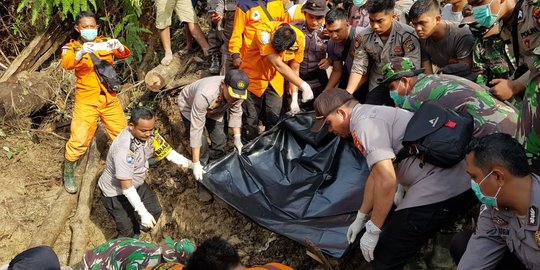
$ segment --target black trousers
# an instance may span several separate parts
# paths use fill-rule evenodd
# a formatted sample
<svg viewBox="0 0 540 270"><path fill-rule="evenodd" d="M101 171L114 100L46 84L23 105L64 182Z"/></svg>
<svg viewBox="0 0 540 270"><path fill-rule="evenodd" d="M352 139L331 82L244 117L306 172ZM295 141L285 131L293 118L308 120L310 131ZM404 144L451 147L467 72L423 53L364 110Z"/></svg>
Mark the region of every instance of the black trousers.
<svg viewBox="0 0 540 270"><path fill-rule="evenodd" d="M452 239L450 249L450 253L455 264L458 265L460 261L466 250L467 245L474 231L469 231L458 232ZM495 269L500 270L504 270L509 269L516 270L527 269L523 263L511 252L508 250Z"/></svg>
<svg viewBox="0 0 540 270"><path fill-rule="evenodd" d="M205 127L208 133L212 145L208 145L208 141L203 132L202 144L200 151L200 160L203 164L207 164L211 162L220 158L226 154L225 150L227 139L227 135L228 131L225 119L226 117L224 115L224 121L220 122L210 118L206 118ZM189 120L182 115L182 119L185 127L185 132L184 136L189 140L190 136L190 130L191 124Z"/></svg>
<svg viewBox="0 0 540 270"><path fill-rule="evenodd" d="M124 195L119 195L121 196L109 197L102 196L102 201L106 209L113 218L116 224L117 233L118 233L117 237L133 237L140 234L141 229L140 222L140 217L128 200ZM157 197L148 184L144 183L136 189L146 209L155 219L157 221L161 214L161 207Z"/></svg>
<svg viewBox="0 0 540 270"><path fill-rule="evenodd" d="M458 215L466 212L475 202L476 198L473 191L469 190L461 194L441 202L423 206L408 208L394 212L382 229L379 240L374 252L374 260L372 264L373 269L403 269L407 260L417 253L422 246L444 226L450 224Z"/></svg>
<svg viewBox="0 0 540 270"><path fill-rule="evenodd" d="M259 120L261 120L267 131L268 130L278 123L279 119L280 121L283 100L272 87L270 84L261 97L259 97L248 91L248 98L242 104L243 113L242 118L242 136L244 141L250 141L258 136L258 128Z"/></svg>

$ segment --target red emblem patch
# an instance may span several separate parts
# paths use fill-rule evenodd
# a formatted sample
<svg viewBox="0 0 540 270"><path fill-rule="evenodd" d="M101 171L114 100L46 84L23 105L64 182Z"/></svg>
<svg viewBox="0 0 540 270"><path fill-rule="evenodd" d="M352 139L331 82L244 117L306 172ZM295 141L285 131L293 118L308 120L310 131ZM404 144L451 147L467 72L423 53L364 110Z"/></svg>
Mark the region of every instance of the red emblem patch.
<svg viewBox="0 0 540 270"><path fill-rule="evenodd" d="M401 51L402 51L400 46L396 46L395 48L394 46L394 52L397 53L401 53Z"/></svg>
<svg viewBox="0 0 540 270"><path fill-rule="evenodd" d="M351 135L353 139L353 142L355 146L361 153L365 158L365 148L360 142L357 136L357 135L356 131L353 131Z"/></svg>

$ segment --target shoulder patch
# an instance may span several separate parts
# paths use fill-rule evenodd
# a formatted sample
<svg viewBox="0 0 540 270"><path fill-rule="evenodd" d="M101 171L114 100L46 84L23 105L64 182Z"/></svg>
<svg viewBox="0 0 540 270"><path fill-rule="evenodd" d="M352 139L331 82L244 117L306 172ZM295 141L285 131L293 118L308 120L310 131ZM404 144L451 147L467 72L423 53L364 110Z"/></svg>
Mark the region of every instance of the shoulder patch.
<svg viewBox="0 0 540 270"><path fill-rule="evenodd" d="M265 45L269 44L270 42L270 34L266 31L262 31L261 34L261 42Z"/></svg>
<svg viewBox="0 0 540 270"><path fill-rule="evenodd" d="M361 46L363 39L362 34L358 34L355 39L354 44L354 48L357 49Z"/></svg>
<svg viewBox="0 0 540 270"><path fill-rule="evenodd" d="M538 6L533 9L532 16L535 18L537 23L540 23L540 6Z"/></svg>
<svg viewBox="0 0 540 270"><path fill-rule="evenodd" d="M357 136L356 130L351 133L353 140L353 142L356 148L361 152L362 156L366 157L365 154L365 148L360 142Z"/></svg>
<svg viewBox="0 0 540 270"><path fill-rule="evenodd" d="M254 10L252 14L251 19L255 21L259 21L261 18L260 12L258 10Z"/></svg>
<svg viewBox="0 0 540 270"><path fill-rule="evenodd" d="M134 163L135 159L135 158L134 154L130 154L132 153L128 154L127 153L126 160L127 164L133 165L132 164Z"/></svg>
<svg viewBox="0 0 540 270"><path fill-rule="evenodd" d="M410 52L416 49L415 45L413 41L412 36L409 36L404 40L403 45L403 46L406 52Z"/></svg>

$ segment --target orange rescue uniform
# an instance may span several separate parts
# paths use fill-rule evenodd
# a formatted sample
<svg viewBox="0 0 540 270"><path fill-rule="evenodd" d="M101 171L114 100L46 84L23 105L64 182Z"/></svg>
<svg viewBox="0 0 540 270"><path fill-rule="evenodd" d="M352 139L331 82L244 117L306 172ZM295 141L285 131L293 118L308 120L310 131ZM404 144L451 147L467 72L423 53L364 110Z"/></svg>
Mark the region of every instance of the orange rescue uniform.
<svg viewBox="0 0 540 270"><path fill-rule="evenodd" d="M268 22L261 25L256 32L254 41L245 53L245 59L249 59L249 61L242 61L240 69L247 73L250 79L248 90L256 96L261 97L267 88L269 83L280 97L284 91L284 78L279 74L275 68L265 57L271 54L279 54L284 63L291 61L299 63L303 62L305 44L304 39L304 35L301 30L293 26L289 26L296 32L296 41L290 50L286 50L280 53L274 50L271 44L271 38L275 30L282 25L289 25L282 22Z"/></svg>
<svg viewBox="0 0 540 270"><path fill-rule="evenodd" d="M292 268L279 263L267 263L267 264L261 266L257 266L250 268L245 269L247 270L295 270Z"/></svg>
<svg viewBox="0 0 540 270"><path fill-rule="evenodd" d="M263 9L259 4L257 0L240 0L236 8L233 29L229 44L229 52L232 58L234 59L239 57L244 58L244 53L251 44L257 28L262 24L270 21ZM284 5L282 0L262 0L266 3L268 12L272 17L274 21L285 21L285 16Z"/></svg>
<svg viewBox="0 0 540 270"><path fill-rule="evenodd" d="M305 20L305 16L303 12L302 11L303 4L294 4L285 15L285 22L290 22L303 21ZM292 16L291 14L292 12Z"/></svg>
<svg viewBox="0 0 540 270"><path fill-rule="evenodd" d="M65 70L75 70L76 82L76 89L75 100L71 125L70 137L66 145L65 158L70 161L74 161L78 160L80 156L84 154L97 128L97 119L100 118L104 128L113 140L127 125L123 110L115 93L110 93L100 81L94 69L93 63L89 54L85 54L78 63L75 59L76 53L81 49L82 45L79 41L72 40L63 47L62 58L62 65ZM116 49L111 51L100 51L94 52L99 58L113 64L113 56L122 59L130 56L130 51L125 45L123 53ZM103 42L108 40L99 36L94 42Z"/></svg>

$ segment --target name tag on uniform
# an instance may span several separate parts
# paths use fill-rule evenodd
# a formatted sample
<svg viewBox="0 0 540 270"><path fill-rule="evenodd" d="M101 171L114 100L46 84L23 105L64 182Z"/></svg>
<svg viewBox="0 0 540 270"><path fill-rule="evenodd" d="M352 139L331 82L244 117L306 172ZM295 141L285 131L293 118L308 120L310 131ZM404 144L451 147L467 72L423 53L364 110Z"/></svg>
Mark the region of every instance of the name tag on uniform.
<svg viewBox="0 0 540 270"><path fill-rule="evenodd" d="M530 206L528 210L528 224L531 225L537 225L538 219L538 209L534 206Z"/></svg>

